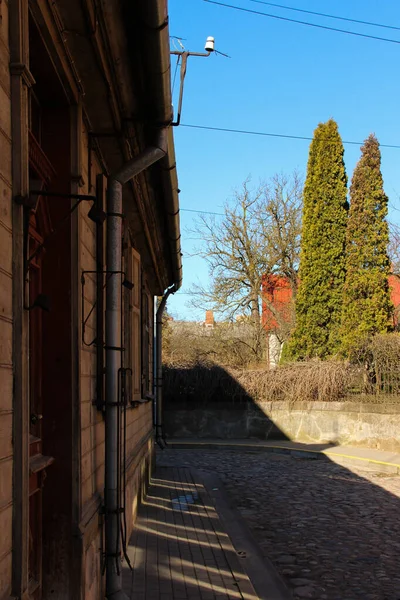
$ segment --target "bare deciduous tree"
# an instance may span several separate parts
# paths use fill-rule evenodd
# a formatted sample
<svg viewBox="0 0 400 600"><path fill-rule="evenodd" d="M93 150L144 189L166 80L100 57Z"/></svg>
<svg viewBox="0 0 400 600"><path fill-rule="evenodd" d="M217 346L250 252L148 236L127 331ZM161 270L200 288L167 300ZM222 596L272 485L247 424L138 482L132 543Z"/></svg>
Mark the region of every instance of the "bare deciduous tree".
<svg viewBox="0 0 400 600"><path fill-rule="evenodd" d="M294 295L296 290L300 242L302 183L298 173L289 176L282 174L275 175L271 180L255 189L251 189L250 181L246 180L235 194L233 202L225 204L223 218L207 215L200 216L193 233L201 240L201 244L196 253L206 259L209 266L210 282L208 286L199 285L194 286L192 304L198 308L209 307L231 320L238 316L247 315L254 326L255 334L255 343L258 348L261 334L261 302L263 298L262 287L263 278L270 274L280 274L289 280ZM276 307L272 303L270 308L279 324L279 315Z"/></svg>
<svg viewBox="0 0 400 600"><path fill-rule="evenodd" d="M400 274L400 226L393 223L389 223L389 241L388 252L389 258L391 262L391 271L396 274Z"/></svg>

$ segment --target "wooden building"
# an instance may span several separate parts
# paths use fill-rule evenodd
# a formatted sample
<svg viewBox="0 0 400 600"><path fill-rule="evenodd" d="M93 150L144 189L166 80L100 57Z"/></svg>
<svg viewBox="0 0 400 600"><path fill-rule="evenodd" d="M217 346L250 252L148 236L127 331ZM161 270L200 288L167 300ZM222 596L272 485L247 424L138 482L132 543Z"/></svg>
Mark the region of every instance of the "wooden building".
<svg viewBox="0 0 400 600"><path fill-rule="evenodd" d="M0 477L0 598L97 600L106 594L103 570L107 557L103 525L109 514L104 507L105 467L105 426L107 407L116 409L118 430L116 450L118 457L118 521L122 526L121 541L131 533L140 492L146 484L153 457L153 347L154 298L173 284L177 290L182 282L177 179L173 144L167 0L0 0ZM128 162L155 150L158 158L122 186L122 213L113 214L106 202L109 181ZM120 268L109 273L106 254L111 222L121 223L116 239L122 250ZM107 394L107 352L119 354L117 393ZM106 346L107 318L118 324L119 348ZM117 306L107 305L108 286L113 284L121 303ZM161 135L164 147L156 146Z"/></svg>

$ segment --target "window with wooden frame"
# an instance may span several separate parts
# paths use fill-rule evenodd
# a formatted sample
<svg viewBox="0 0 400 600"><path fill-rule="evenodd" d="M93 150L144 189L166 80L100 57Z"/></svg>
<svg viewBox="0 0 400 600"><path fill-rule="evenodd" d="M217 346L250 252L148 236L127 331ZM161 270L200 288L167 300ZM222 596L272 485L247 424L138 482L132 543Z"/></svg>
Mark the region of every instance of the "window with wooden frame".
<svg viewBox="0 0 400 600"><path fill-rule="evenodd" d="M153 299L144 285L142 288L142 398L153 398L153 314Z"/></svg>
<svg viewBox="0 0 400 600"><path fill-rule="evenodd" d="M132 369L132 376L127 378L127 389L129 401L139 401L142 397L141 372L141 274L140 255L136 250L130 247L127 251L126 263L126 276L128 280L132 282L134 286L132 290L125 289L124 296L125 294L124 302L125 308L124 313L124 344L125 350L124 363L126 368Z"/></svg>

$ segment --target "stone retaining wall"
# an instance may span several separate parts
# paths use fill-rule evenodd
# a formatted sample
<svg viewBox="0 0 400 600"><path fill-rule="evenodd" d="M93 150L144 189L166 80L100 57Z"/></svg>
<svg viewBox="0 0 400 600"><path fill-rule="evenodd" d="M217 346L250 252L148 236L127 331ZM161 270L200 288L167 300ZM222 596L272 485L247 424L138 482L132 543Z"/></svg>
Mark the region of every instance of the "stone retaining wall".
<svg viewBox="0 0 400 600"><path fill-rule="evenodd" d="M170 437L189 438L248 439L252 438L263 439L289 439L294 441L332 443L367 447L396 452L400 452L400 402L389 404L363 403L352 400L340 402L302 402L292 404L288 402L246 402L238 404L196 405L172 404L166 407L164 421L166 434Z"/></svg>

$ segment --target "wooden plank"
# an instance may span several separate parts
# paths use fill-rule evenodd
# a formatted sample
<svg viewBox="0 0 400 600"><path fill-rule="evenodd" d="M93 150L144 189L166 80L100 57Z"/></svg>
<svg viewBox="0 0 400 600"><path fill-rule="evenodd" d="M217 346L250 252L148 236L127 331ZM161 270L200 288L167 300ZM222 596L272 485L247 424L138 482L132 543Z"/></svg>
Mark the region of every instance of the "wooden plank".
<svg viewBox="0 0 400 600"><path fill-rule="evenodd" d="M91 415L93 408L91 401L89 399L89 395L90 394L86 393L86 397L82 390L82 385L85 380L84 378L81 382L81 396L82 400L81 405L81 426L82 430L88 427L90 427L91 423Z"/></svg>
<svg viewBox="0 0 400 600"><path fill-rule="evenodd" d="M84 511L85 504L89 503L90 502L92 498L94 493L93 484L93 479L91 475L90 477L81 483L81 501L82 511Z"/></svg>
<svg viewBox="0 0 400 600"><path fill-rule="evenodd" d="M11 550L0 560L0 598L9 598L11 595L11 582L12 560L12 555Z"/></svg>
<svg viewBox="0 0 400 600"><path fill-rule="evenodd" d="M13 407L12 398L13 376L12 369L12 365L0 365L0 389L1 387L0 413L11 413Z"/></svg>
<svg viewBox="0 0 400 600"><path fill-rule="evenodd" d="M94 457L93 452L89 452L84 456L82 457L81 462L81 481L85 481L93 475L94 469Z"/></svg>
<svg viewBox="0 0 400 600"><path fill-rule="evenodd" d="M105 459L105 444L103 441L102 443L97 445L94 450L95 455L94 466L94 470L96 471L99 467L104 465Z"/></svg>
<svg viewBox="0 0 400 600"><path fill-rule="evenodd" d="M91 348L83 347L81 353L80 368L80 372L81 376L95 376L96 368L96 358L94 350L91 346Z"/></svg>
<svg viewBox="0 0 400 600"><path fill-rule="evenodd" d="M11 323L0 319L0 364L5 365L12 365L12 338L13 328Z"/></svg>
<svg viewBox="0 0 400 600"><path fill-rule="evenodd" d="M0 38L2 43L7 51L9 51L9 9L7 0L0 0Z"/></svg>
<svg viewBox="0 0 400 600"><path fill-rule="evenodd" d="M38 454L29 458L29 464L30 474L35 474L39 473L45 469L49 466L55 461L53 457L46 456Z"/></svg>
<svg viewBox="0 0 400 600"><path fill-rule="evenodd" d="M105 441L105 430L104 421L100 421L102 422L97 423L94 428L94 445L95 447Z"/></svg>
<svg viewBox="0 0 400 600"><path fill-rule="evenodd" d="M0 269L11 275L12 271L12 254L10 250L12 245L12 235L11 230L7 229L0 224Z"/></svg>
<svg viewBox="0 0 400 600"><path fill-rule="evenodd" d="M95 471L94 478L95 488L98 493L103 494L104 490L104 466L102 465Z"/></svg>
<svg viewBox="0 0 400 600"><path fill-rule="evenodd" d="M81 430L81 456L83 457L88 453L92 451L93 444L93 440L92 427L90 426Z"/></svg>
<svg viewBox="0 0 400 600"><path fill-rule="evenodd" d="M0 414L0 459L11 457L13 452L12 445L12 436L13 414Z"/></svg>
<svg viewBox="0 0 400 600"><path fill-rule="evenodd" d="M0 132L0 154L1 158L0 165L0 173L5 181L11 181L12 166L11 159L11 142L10 138L5 135L1 129Z"/></svg>
<svg viewBox="0 0 400 600"><path fill-rule="evenodd" d="M12 476L13 462L11 458L0 462L0 510L1 510L12 502Z"/></svg>
<svg viewBox="0 0 400 600"><path fill-rule="evenodd" d="M0 127L8 138L11 139L11 101L10 97L2 87L0 87Z"/></svg>
<svg viewBox="0 0 400 600"><path fill-rule="evenodd" d="M12 310L12 282L11 275L4 272L0 270L0 314L1 316L11 320L13 315ZM2 404L2 400L0 398L0 409ZM0 227L0 233L1 231L1 225Z"/></svg>
<svg viewBox="0 0 400 600"><path fill-rule="evenodd" d="M4 45L0 45L0 87L4 90L6 94L10 96L11 87L10 86L10 77L9 64L10 58L8 53Z"/></svg>
<svg viewBox="0 0 400 600"><path fill-rule="evenodd" d="M11 177L9 181L0 177L0 220L3 228L7 230L12 230L12 208Z"/></svg>
<svg viewBox="0 0 400 600"><path fill-rule="evenodd" d="M14 419L13 423L14 457L13 479L14 501L12 591L16 597L24 597L28 587L29 515L28 501L29 475L28 461L29 453L29 439L28 334L28 317L23 305L24 301L24 212L22 207L13 201L12 208L13 235L12 240L13 272L13 349L14 367L13 396ZM12 123L12 168L13 196L25 196L29 191L28 128L28 88L34 82L28 68L29 62L29 42L28 27L29 13L28 0L14 0L9 5L10 56L6 62L6 69L4 73L4 62L0 58L0 83L5 90L10 91L10 73L11 71Z"/></svg>
<svg viewBox="0 0 400 600"><path fill-rule="evenodd" d="M0 544L0 556L3 557L8 555L11 550L12 546L12 515L13 513L12 506L9 506L0 512L0 529L1 533Z"/></svg>

